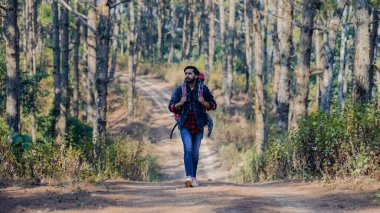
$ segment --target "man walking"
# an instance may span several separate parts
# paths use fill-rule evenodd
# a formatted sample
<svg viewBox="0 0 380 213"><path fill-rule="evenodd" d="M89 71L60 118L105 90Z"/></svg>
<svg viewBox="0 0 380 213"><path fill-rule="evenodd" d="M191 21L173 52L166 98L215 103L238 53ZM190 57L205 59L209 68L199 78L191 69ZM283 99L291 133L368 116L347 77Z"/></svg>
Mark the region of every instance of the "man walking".
<svg viewBox="0 0 380 213"><path fill-rule="evenodd" d="M198 79L199 71L195 66L188 66L184 68L185 82L174 90L169 105L169 110L174 113L179 114L177 121L184 149L184 160L186 177L185 182L186 187L194 187L199 186L196 175L199 157L199 150L201 142L203 138L204 127L208 122L206 110L215 110L217 106L213 96L207 86L203 85L201 81Z"/></svg>

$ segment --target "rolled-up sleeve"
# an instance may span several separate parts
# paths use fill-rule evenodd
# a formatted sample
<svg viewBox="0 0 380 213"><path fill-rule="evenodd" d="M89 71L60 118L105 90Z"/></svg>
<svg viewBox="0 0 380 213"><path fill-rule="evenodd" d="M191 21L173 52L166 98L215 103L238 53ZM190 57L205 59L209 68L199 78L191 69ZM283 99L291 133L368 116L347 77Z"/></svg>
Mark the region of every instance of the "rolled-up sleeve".
<svg viewBox="0 0 380 213"><path fill-rule="evenodd" d="M205 101L209 103L210 105L210 109L206 109L209 110L214 110L218 107L217 106L216 102L213 96L208 88L208 87L205 86L204 89L203 93Z"/></svg>
<svg viewBox="0 0 380 213"><path fill-rule="evenodd" d="M180 89L178 86L173 92L168 106L169 111L174 113L178 113L180 111L176 109L175 108L175 104L179 102L181 97L180 97L179 93Z"/></svg>

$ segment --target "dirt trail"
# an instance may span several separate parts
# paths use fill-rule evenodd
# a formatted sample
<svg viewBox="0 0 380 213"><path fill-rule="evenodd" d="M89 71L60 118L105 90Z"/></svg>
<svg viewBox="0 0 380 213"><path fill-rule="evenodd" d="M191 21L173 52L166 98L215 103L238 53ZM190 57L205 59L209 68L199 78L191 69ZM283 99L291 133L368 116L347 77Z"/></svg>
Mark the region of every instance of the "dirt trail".
<svg viewBox="0 0 380 213"><path fill-rule="evenodd" d="M273 182L267 183L242 185L229 183L225 181L226 174L221 167L214 149L212 140L207 139L202 142L200 156L199 176L202 186L195 188L185 188L183 183L184 171L182 159L183 155L182 144L177 133L172 141L168 139L173 123L173 119L167 109L167 103L173 88L164 82L141 75L137 80L137 86L140 94L153 103L147 111L151 116L152 126L153 152L158 155L164 176L164 180L158 183L134 182L123 180L110 180L95 186L91 185L84 185L74 188L57 188L46 186L28 186L22 185L0 188L0 212L143 212L296 212L380 212L379 203L374 202L373 194L380 189L380 184L376 182L367 182L360 191L354 188L352 183L335 184L333 188L322 187L319 182L305 183ZM112 112L110 116L110 126L113 131L121 131L124 127L122 123L125 119L124 114L120 112ZM127 82L127 76L121 76L120 80L123 84Z"/></svg>

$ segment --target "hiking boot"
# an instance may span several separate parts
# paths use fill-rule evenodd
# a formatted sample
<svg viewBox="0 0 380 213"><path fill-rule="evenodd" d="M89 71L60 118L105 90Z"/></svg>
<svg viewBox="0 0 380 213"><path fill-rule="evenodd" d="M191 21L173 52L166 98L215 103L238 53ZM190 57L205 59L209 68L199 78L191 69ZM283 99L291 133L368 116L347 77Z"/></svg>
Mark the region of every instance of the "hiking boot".
<svg viewBox="0 0 380 213"><path fill-rule="evenodd" d="M191 177L189 176L187 176L185 180L185 186L188 187L192 187L193 186L193 182Z"/></svg>
<svg viewBox="0 0 380 213"><path fill-rule="evenodd" d="M196 178L192 178L192 186L195 187L199 187L199 184Z"/></svg>

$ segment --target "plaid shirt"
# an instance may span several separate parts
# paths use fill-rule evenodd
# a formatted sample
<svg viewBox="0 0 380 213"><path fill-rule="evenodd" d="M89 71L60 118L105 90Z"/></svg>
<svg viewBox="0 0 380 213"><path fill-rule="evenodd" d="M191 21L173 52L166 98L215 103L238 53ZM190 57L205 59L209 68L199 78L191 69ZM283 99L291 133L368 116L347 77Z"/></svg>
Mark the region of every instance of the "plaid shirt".
<svg viewBox="0 0 380 213"><path fill-rule="evenodd" d="M193 110L191 111L189 111L188 116L184 124L184 127L189 130L190 133L192 134L196 134L202 131L197 127L195 114Z"/></svg>

